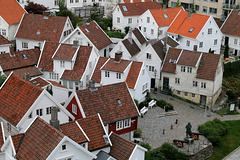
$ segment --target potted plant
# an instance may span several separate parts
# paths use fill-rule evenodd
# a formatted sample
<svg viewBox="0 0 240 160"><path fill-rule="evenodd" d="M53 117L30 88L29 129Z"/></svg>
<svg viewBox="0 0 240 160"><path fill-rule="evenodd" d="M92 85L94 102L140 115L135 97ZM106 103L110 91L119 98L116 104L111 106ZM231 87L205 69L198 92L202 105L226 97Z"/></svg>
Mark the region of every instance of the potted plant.
<svg viewBox="0 0 240 160"><path fill-rule="evenodd" d="M139 143L141 140L141 136L142 132L140 128L139 128L135 131L134 132L134 136L133 134L134 141L135 143Z"/></svg>

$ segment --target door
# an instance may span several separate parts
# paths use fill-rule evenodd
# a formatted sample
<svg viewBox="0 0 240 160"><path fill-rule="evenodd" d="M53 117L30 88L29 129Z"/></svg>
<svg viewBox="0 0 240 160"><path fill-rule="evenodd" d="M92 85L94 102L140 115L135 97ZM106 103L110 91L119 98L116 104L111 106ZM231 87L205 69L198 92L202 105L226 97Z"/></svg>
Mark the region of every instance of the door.
<svg viewBox="0 0 240 160"><path fill-rule="evenodd" d="M202 95L200 95L200 104L202 105L206 105L206 103L207 97Z"/></svg>
<svg viewBox="0 0 240 160"><path fill-rule="evenodd" d="M155 79L153 78L151 78L151 88L155 88Z"/></svg>
<svg viewBox="0 0 240 160"><path fill-rule="evenodd" d="M234 54L236 57L238 54L238 50L235 49Z"/></svg>
<svg viewBox="0 0 240 160"><path fill-rule="evenodd" d="M167 92L169 91L169 78L167 77L163 77L163 90Z"/></svg>
<svg viewBox="0 0 240 160"><path fill-rule="evenodd" d="M225 46L229 44L229 37L226 36L225 39Z"/></svg>

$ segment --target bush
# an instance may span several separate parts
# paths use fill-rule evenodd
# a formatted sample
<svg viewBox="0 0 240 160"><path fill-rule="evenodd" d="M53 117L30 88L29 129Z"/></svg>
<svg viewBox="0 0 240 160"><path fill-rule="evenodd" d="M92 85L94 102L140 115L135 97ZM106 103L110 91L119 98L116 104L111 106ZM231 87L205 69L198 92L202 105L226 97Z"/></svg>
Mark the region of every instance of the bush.
<svg viewBox="0 0 240 160"><path fill-rule="evenodd" d="M137 107L139 107L139 105L138 100L134 99L134 101Z"/></svg>
<svg viewBox="0 0 240 160"><path fill-rule="evenodd" d="M151 150L151 146L147 143L141 143L140 145L145 148L149 151Z"/></svg>
<svg viewBox="0 0 240 160"><path fill-rule="evenodd" d="M144 101L140 103L138 107L139 111L140 110L145 106L148 107L148 102L146 101Z"/></svg>
<svg viewBox="0 0 240 160"><path fill-rule="evenodd" d="M126 35L126 34L116 31L106 31L106 34L110 37L117 38L119 38L123 39Z"/></svg>
<svg viewBox="0 0 240 160"><path fill-rule="evenodd" d="M148 151L145 156L145 160L166 160L166 159L164 155L161 151L160 148L156 148L156 149L151 150L153 151Z"/></svg>
<svg viewBox="0 0 240 160"><path fill-rule="evenodd" d="M142 130L138 128L135 132L134 130L134 138L140 138L142 133Z"/></svg>
<svg viewBox="0 0 240 160"><path fill-rule="evenodd" d="M164 108L164 106L168 106L168 110L174 110L174 106L170 103L169 103L162 99L158 100L157 100L156 104L158 104L156 105L162 108Z"/></svg>
<svg viewBox="0 0 240 160"><path fill-rule="evenodd" d="M236 99L237 97L237 95L230 90L229 90L225 93L227 94L229 99L232 100Z"/></svg>
<svg viewBox="0 0 240 160"><path fill-rule="evenodd" d="M198 129L199 132L204 134L207 139L214 145L218 146L221 140L221 137L227 134L228 132L229 127L227 123L215 118L214 120L206 122L206 123L199 126Z"/></svg>

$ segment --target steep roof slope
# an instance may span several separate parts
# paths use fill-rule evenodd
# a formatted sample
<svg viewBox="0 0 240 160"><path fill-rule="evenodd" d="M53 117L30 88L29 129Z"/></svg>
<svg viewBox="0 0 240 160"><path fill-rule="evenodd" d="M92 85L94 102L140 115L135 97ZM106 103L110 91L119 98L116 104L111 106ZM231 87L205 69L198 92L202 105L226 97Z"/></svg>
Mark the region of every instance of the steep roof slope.
<svg viewBox="0 0 240 160"><path fill-rule="evenodd" d="M176 63L170 63L170 60L175 60L173 61L177 60L182 50L181 49L169 48L168 52L166 56L167 56L165 60L162 68L162 72L164 72L175 73L176 67Z"/></svg>
<svg viewBox="0 0 240 160"><path fill-rule="evenodd" d="M71 44L61 44L54 56L53 59L63 60L67 60L70 61L74 58L73 57L75 54L78 48L79 47L76 47Z"/></svg>
<svg viewBox="0 0 240 160"><path fill-rule="evenodd" d="M232 11L229 16L226 20L222 27L221 26L221 30L223 34L227 34L235 36L238 36L239 38L240 34L240 11L236 10L232 10Z"/></svg>
<svg viewBox="0 0 240 160"><path fill-rule="evenodd" d="M130 39L124 39L122 42L123 44L126 48L130 54L132 56L133 56L140 52L141 51L139 47L137 45L133 39L131 43L129 40Z"/></svg>
<svg viewBox="0 0 240 160"><path fill-rule="evenodd" d="M129 88L133 88L134 89L138 78L143 64L143 62L139 62L133 61L127 77L126 82Z"/></svg>
<svg viewBox="0 0 240 160"><path fill-rule="evenodd" d="M141 44L145 43L147 41L143 35L139 30L138 28L135 28L132 32Z"/></svg>
<svg viewBox="0 0 240 160"><path fill-rule="evenodd" d="M1 34L0 37L0 45L12 44L12 42L11 42L3 36Z"/></svg>
<svg viewBox="0 0 240 160"><path fill-rule="evenodd" d="M102 68L102 70L112 71L116 72L120 72L123 73L127 67L128 67L131 62L132 61L124 60L120 60L120 62L116 62L114 58L111 58Z"/></svg>
<svg viewBox="0 0 240 160"><path fill-rule="evenodd" d="M100 57L95 68L93 75L91 79L95 81L96 83L100 83L101 81L101 70L100 69L103 65L109 58L104 57Z"/></svg>

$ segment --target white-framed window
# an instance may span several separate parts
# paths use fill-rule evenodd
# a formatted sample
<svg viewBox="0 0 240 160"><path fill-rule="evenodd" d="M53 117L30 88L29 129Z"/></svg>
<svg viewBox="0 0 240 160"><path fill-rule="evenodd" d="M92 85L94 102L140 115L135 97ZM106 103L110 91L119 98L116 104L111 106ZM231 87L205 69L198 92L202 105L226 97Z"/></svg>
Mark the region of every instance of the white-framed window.
<svg viewBox="0 0 240 160"><path fill-rule="evenodd" d="M117 121L116 124L116 130L124 129L123 128L123 121L121 120L122 121Z"/></svg>
<svg viewBox="0 0 240 160"><path fill-rule="evenodd" d="M61 150L64 151L67 149L67 145L65 144L64 143L61 147Z"/></svg>
<svg viewBox="0 0 240 160"><path fill-rule="evenodd" d="M65 80L63 80L63 86L67 88L67 81Z"/></svg>
<svg viewBox="0 0 240 160"><path fill-rule="evenodd" d="M163 30L159 30L159 35L163 35Z"/></svg>
<svg viewBox="0 0 240 160"><path fill-rule="evenodd" d="M11 125L12 124L8 123L7 122L8 132L11 133Z"/></svg>
<svg viewBox="0 0 240 160"><path fill-rule="evenodd" d="M238 43L238 39L234 39L234 45L237 45Z"/></svg>
<svg viewBox="0 0 240 160"><path fill-rule="evenodd" d="M121 79L121 73L117 72L116 74L116 78L119 79Z"/></svg>
<svg viewBox="0 0 240 160"><path fill-rule="evenodd" d="M128 128L131 127L131 119L125 119L124 122L124 128Z"/></svg>
<svg viewBox="0 0 240 160"><path fill-rule="evenodd" d="M154 29L151 29L151 34L154 34Z"/></svg>
<svg viewBox="0 0 240 160"><path fill-rule="evenodd" d="M186 46L190 46L190 41L188 39L186 42Z"/></svg>
<svg viewBox="0 0 240 160"><path fill-rule="evenodd" d="M181 66L181 72L185 72L185 66Z"/></svg>
<svg viewBox="0 0 240 160"><path fill-rule="evenodd" d="M147 17L147 23L150 23L150 17Z"/></svg>
<svg viewBox="0 0 240 160"><path fill-rule="evenodd" d="M26 48L27 50L28 46L28 43L24 42L22 42L22 48Z"/></svg>
<svg viewBox="0 0 240 160"><path fill-rule="evenodd" d="M197 87L198 83L197 81L193 81L193 86L196 87Z"/></svg>
<svg viewBox="0 0 240 160"><path fill-rule="evenodd" d="M54 0L54 5L57 6L58 6L58 0Z"/></svg>
<svg viewBox="0 0 240 160"><path fill-rule="evenodd" d="M212 28L209 28L208 30L208 34L212 34Z"/></svg>
<svg viewBox="0 0 240 160"><path fill-rule="evenodd" d="M199 48L202 48L203 46L203 42L200 42L199 44Z"/></svg>
<svg viewBox="0 0 240 160"><path fill-rule="evenodd" d="M70 3L73 3L73 0L70 0Z"/></svg>
<svg viewBox="0 0 240 160"><path fill-rule="evenodd" d="M47 107L46 110L46 114L48 114L46 115L51 114L51 107Z"/></svg>
<svg viewBox="0 0 240 160"><path fill-rule="evenodd" d="M117 23L120 23L120 17L117 17Z"/></svg>
<svg viewBox="0 0 240 160"><path fill-rule="evenodd" d="M207 11L208 7L204 6L203 7L203 11L201 12L206 13L207 13Z"/></svg>
<svg viewBox="0 0 240 160"><path fill-rule="evenodd" d="M60 67L65 67L65 61L60 61Z"/></svg>
<svg viewBox="0 0 240 160"><path fill-rule="evenodd" d="M149 66L149 71L155 72L154 71L154 66Z"/></svg>
<svg viewBox="0 0 240 160"><path fill-rule="evenodd" d="M105 77L110 77L109 72L110 71L105 71Z"/></svg>
<svg viewBox="0 0 240 160"><path fill-rule="evenodd" d="M59 79L59 77L58 73L49 73L49 78L52 79Z"/></svg>
<svg viewBox="0 0 240 160"><path fill-rule="evenodd" d="M2 29L2 34L1 32L2 36L6 36L6 30L4 29Z"/></svg>
<svg viewBox="0 0 240 160"><path fill-rule="evenodd" d="M151 59L151 54L149 53L147 53L146 56L147 59Z"/></svg>
<svg viewBox="0 0 240 160"><path fill-rule="evenodd" d="M193 92L192 94L192 98L195 98L195 94Z"/></svg>
<svg viewBox="0 0 240 160"><path fill-rule="evenodd" d="M188 67L187 70L188 73L192 73L192 67Z"/></svg>
<svg viewBox="0 0 240 160"><path fill-rule="evenodd" d="M36 111L36 115L41 116L43 115L43 111L42 113L43 109L37 109Z"/></svg>
<svg viewBox="0 0 240 160"><path fill-rule="evenodd" d="M211 8L210 6L209 11L209 13L213 14L217 14L217 8Z"/></svg>
<svg viewBox="0 0 240 160"><path fill-rule="evenodd" d="M184 96L188 96L188 92L184 92Z"/></svg>
<svg viewBox="0 0 240 160"><path fill-rule="evenodd" d="M79 83L77 82L75 82L75 90L79 90Z"/></svg>
<svg viewBox="0 0 240 160"><path fill-rule="evenodd" d="M73 81L69 81L69 89L73 89Z"/></svg>
<svg viewBox="0 0 240 160"><path fill-rule="evenodd" d="M180 84L180 78L175 78L175 82L176 84Z"/></svg>
<svg viewBox="0 0 240 160"><path fill-rule="evenodd" d="M128 18L128 22L129 24L132 23L132 18Z"/></svg>
<svg viewBox="0 0 240 160"><path fill-rule="evenodd" d="M72 113L76 114L77 116L77 105L73 104L72 105Z"/></svg>
<svg viewBox="0 0 240 160"><path fill-rule="evenodd" d="M206 88L206 83L202 82L201 83L201 88Z"/></svg>
<svg viewBox="0 0 240 160"><path fill-rule="evenodd" d="M79 3L79 0L75 0L75 3Z"/></svg>
<svg viewBox="0 0 240 160"><path fill-rule="evenodd" d="M214 39L214 45L217 45L217 39Z"/></svg>

